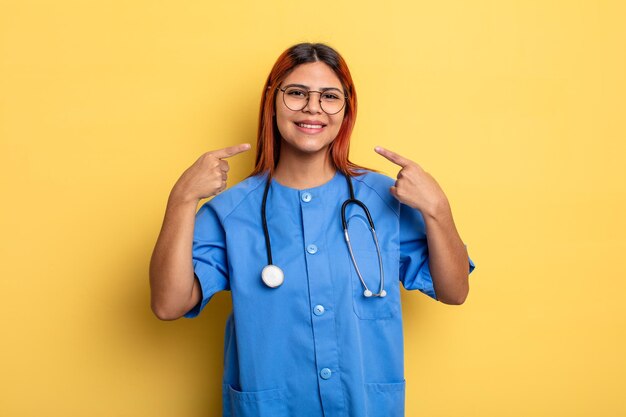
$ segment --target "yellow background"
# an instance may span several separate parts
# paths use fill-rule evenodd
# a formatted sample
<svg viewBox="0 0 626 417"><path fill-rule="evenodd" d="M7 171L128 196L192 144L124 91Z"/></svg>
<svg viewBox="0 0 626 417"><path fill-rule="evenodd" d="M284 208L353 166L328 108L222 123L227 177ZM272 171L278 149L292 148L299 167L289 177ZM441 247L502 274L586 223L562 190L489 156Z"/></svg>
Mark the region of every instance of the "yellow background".
<svg viewBox="0 0 626 417"><path fill-rule="evenodd" d="M229 293L219 293L198 319L158 322L149 309L148 266L171 186L202 152L246 141L254 143L260 94L265 77L280 52L297 41L324 41L337 48L348 61L359 92L360 107L351 156L354 161L396 175L396 168L373 152L374 145L384 145L418 162L439 181L451 201L458 228L477 265L464 306L443 306L416 292L403 292L408 416L502 417L507 416L625 416L626 350L626 168L626 8L622 1L322 1L315 2L33 1L0 1L0 315L2 322L0 366L0 416L216 416L220 414L223 326L230 307ZM251 152L231 159L233 183L252 170Z"/></svg>

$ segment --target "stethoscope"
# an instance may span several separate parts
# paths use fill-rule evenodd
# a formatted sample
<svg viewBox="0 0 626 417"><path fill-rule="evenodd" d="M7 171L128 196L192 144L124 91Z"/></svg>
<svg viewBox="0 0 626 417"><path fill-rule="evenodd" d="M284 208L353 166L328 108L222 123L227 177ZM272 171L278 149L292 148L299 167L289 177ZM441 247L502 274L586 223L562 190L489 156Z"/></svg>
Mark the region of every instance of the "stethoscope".
<svg viewBox="0 0 626 417"><path fill-rule="evenodd" d="M352 183L350 177L346 176L350 194L350 198L343 202L341 210L342 225L345 239L353 265L364 289L363 295L366 297L385 297L387 294L384 288L384 274L381 253L373 221L369 211L365 204L359 200L355 198ZM378 258L380 281L380 287L378 293L373 293L368 287L364 280L360 271L353 252L348 231L348 224L346 220L346 209L350 204L354 204L360 207L364 212L367 218L374 243L375 243ZM266 211L267 198L271 182L271 177L268 177L265 188L262 203L261 214L267 253L268 264L263 269L261 273L262 280L269 288L276 288L282 285L284 281L284 273L281 268L273 264L269 232L267 224Z"/></svg>

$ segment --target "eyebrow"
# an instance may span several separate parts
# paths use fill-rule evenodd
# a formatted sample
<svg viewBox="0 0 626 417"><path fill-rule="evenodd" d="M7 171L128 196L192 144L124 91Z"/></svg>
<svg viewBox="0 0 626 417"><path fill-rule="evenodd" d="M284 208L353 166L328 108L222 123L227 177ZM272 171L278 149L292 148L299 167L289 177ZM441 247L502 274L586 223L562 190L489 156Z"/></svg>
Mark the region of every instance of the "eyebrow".
<svg viewBox="0 0 626 417"><path fill-rule="evenodd" d="M299 87L304 89L308 91L312 90L311 89L310 87L302 84L290 84L285 86L282 88L295 87ZM343 93L343 90L336 87L324 87L320 89L323 92L330 90L336 90Z"/></svg>

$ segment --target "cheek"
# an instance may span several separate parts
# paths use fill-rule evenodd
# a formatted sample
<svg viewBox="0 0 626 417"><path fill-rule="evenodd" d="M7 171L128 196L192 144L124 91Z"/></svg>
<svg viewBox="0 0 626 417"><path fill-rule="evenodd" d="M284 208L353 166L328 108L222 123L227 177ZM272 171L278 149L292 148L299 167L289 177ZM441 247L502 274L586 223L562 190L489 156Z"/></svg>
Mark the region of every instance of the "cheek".
<svg viewBox="0 0 626 417"><path fill-rule="evenodd" d="M344 118L342 114L342 117L338 117L334 119L333 120L333 127L335 132L335 136L340 131L344 121Z"/></svg>
<svg viewBox="0 0 626 417"><path fill-rule="evenodd" d="M279 132L283 137L286 132L285 129L287 129L290 123L280 112L277 112L276 116L276 125L278 128Z"/></svg>
<svg viewBox="0 0 626 417"><path fill-rule="evenodd" d="M281 136L284 136L285 130L289 125L291 123L288 118L284 111L284 110L279 107L274 108L275 114L274 112L275 121L276 125Z"/></svg>

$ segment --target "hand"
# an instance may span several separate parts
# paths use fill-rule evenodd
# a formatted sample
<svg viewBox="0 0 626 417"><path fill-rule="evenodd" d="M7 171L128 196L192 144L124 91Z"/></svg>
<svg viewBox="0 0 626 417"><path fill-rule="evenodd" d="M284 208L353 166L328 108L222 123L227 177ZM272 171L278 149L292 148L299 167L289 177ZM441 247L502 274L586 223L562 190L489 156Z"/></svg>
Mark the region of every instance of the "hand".
<svg viewBox="0 0 626 417"><path fill-rule="evenodd" d="M391 151L380 147L376 147L375 151L393 163L401 167L397 175L397 180L394 185L390 189L391 194L402 203L419 210L424 215L428 215L435 217L444 210L449 211L449 204L447 198L439 185L433 177L422 169L418 164Z"/></svg>
<svg viewBox="0 0 626 417"><path fill-rule="evenodd" d="M218 194L226 188L227 184L227 174L229 170L229 164L225 159L249 150L251 148L250 144L245 143L205 153L190 167L184 172L175 185L172 191L174 198L184 201L198 201L201 199L211 197Z"/></svg>

